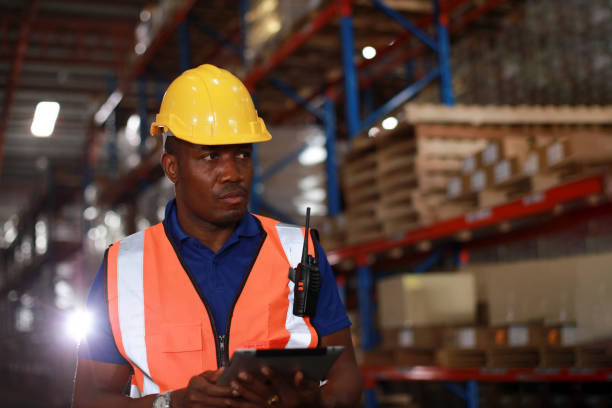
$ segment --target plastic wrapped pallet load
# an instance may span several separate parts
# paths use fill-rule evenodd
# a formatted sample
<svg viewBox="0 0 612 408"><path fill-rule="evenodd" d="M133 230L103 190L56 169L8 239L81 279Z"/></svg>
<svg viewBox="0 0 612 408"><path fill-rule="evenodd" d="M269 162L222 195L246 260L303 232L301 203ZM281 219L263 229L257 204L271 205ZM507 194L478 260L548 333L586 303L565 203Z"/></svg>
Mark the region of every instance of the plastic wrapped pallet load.
<svg viewBox="0 0 612 408"><path fill-rule="evenodd" d="M474 324L476 315L476 293L475 280L473 275L461 273L427 273L418 275L412 274L404 274L390 277L379 281L377 287L379 319L380 328L415 327L455 324Z"/></svg>

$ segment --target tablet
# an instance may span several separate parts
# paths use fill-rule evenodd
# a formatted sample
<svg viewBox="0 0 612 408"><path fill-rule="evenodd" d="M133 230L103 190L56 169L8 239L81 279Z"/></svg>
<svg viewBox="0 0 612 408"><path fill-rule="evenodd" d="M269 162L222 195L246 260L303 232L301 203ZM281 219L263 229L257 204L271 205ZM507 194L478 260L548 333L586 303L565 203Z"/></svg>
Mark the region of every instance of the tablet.
<svg viewBox="0 0 612 408"><path fill-rule="evenodd" d="M239 349L235 351L228 365L217 382L220 385L228 385L230 381L236 378L239 372L243 371L259 373L262 366L267 366L278 373L284 373L290 375L300 370L304 373L305 377L320 381L325 379L327 373L335 361L344 350L344 346L330 346L321 348L275 349Z"/></svg>

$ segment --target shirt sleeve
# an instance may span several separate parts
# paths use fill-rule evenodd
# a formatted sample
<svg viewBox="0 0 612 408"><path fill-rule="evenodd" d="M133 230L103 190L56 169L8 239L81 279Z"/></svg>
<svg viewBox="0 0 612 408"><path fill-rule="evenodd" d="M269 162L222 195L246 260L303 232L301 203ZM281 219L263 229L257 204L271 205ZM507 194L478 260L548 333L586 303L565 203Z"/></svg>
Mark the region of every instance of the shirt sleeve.
<svg viewBox="0 0 612 408"><path fill-rule="evenodd" d="M92 360L109 363L120 364L129 364L119 352L116 346L109 319L105 290L105 264L103 262L98 271L91 286L87 301L87 307L92 316L92 324L90 329L81 343L78 350L79 357L83 357Z"/></svg>
<svg viewBox="0 0 612 408"><path fill-rule="evenodd" d="M316 329L321 337L328 335L350 326L351 323L347 315L345 307L341 300L336 281L332 270L325 253L320 245L318 245L319 268L321 272L322 284L317 303L316 313L311 322Z"/></svg>

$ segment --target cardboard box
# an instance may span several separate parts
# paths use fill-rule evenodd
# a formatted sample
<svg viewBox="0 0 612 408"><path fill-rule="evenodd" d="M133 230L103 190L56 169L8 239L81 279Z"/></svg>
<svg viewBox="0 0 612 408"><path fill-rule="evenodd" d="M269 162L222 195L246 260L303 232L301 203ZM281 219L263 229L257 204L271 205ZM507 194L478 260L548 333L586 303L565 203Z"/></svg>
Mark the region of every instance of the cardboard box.
<svg viewBox="0 0 612 408"><path fill-rule="evenodd" d="M444 332L444 347L451 349L483 349L493 345L492 329L488 327L476 326L464 326L462 327L454 327L446 328Z"/></svg>
<svg viewBox="0 0 612 408"><path fill-rule="evenodd" d="M604 253L606 254L591 255L580 257L576 260L579 277L576 287L576 304L577 344L590 344L600 342L608 342L612 337L612 253Z"/></svg>
<svg viewBox="0 0 612 408"><path fill-rule="evenodd" d="M524 161L529 150L529 143L527 139L523 137L508 137L503 139L493 140L480 152L478 154L474 161L477 167L483 168L486 167L491 166L507 158L514 159L520 162Z"/></svg>
<svg viewBox="0 0 612 408"><path fill-rule="evenodd" d="M522 166L522 174L526 176L533 176L537 174L541 173L545 170L547 166L546 161L546 146L541 146L529 151L524 162Z"/></svg>
<svg viewBox="0 0 612 408"><path fill-rule="evenodd" d="M499 185L509 181L514 178L515 175L519 174L518 160L514 158L510 159L504 159L495 164L493 168L493 176L492 185Z"/></svg>
<svg viewBox="0 0 612 408"><path fill-rule="evenodd" d="M451 324L474 324L476 313L476 294L474 277L468 274L450 273L427 273L422 275L408 274L400 275L380 280L377 285L379 326L383 328L416 327Z"/></svg>
<svg viewBox="0 0 612 408"><path fill-rule="evenodd" d="M443 334L443 329L436 327L416 327L412 328L390 328L382 330L382 342L381 349L411 348L430 349L438 348L442 344Z"/></svg>
<svg viewBox="0 0 612 408"><path fill-rule="evenodd" d="M607 134L602 131L597 131L581 130L579 129L570 136L552 143L546 147L546 158L548 167L553 167L565 164L569 162L576 163L603 163L612 161L612 134Z"/></svg>
<svg viewBox="0 0 612 408"><path fill-rule="evenodd" d="M475 155L469 156L465 158L464 157L461 168L461 172L466 175L469 174L473 173L478 168L482 166L481 161L481 156L482 155L479 154Z"/></svg>
<svg viewBox="0 0 612 408"><path fill-rule="evenodd" d="M554 325L568 323L575 323L576 319L574 302L576 281L577 265L573 258L558 258L553 260L545 260L527 261L498 264L477 264L471 265L462 272L472 274L476 277L478 300L487 304L489 325L498 326L505 326L513 324L526 324L536 322L542 322L548 325Z"/></svg>
<svg viewBox="0 0 612 408"><path fill-rule="evenodd" d="M493 339L493 346L502 347L542 347L547 345L547 329L541 325L510 325L512 326L504 327L492 328L491 331Z"/></svg>
<svg viewBox="0 0 612 408"><path fill-rule="evenodd" d="M453 177L448 182L446 191L449 198L457 198L466 195L470 190L470 180L469 176L459 176Z"/></svg>

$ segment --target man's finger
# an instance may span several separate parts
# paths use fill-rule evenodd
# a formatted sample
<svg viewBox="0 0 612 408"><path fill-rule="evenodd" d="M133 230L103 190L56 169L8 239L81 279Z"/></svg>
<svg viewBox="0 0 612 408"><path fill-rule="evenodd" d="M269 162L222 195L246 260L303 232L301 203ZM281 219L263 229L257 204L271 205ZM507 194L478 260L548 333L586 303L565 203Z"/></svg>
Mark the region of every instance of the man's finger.
<svg viewBox="0 0 612 408"><path fill-rule="evenodd" d="M250 393L255 394L252 398L246 398L252 400L258 400L266 401L269 396L274 393L273 389L270 385L266 383L265 377L258 375L254 373L244 372L240 372L238 375L238 381L236 381L241 388L242 389L246 390Z"/></svg>

